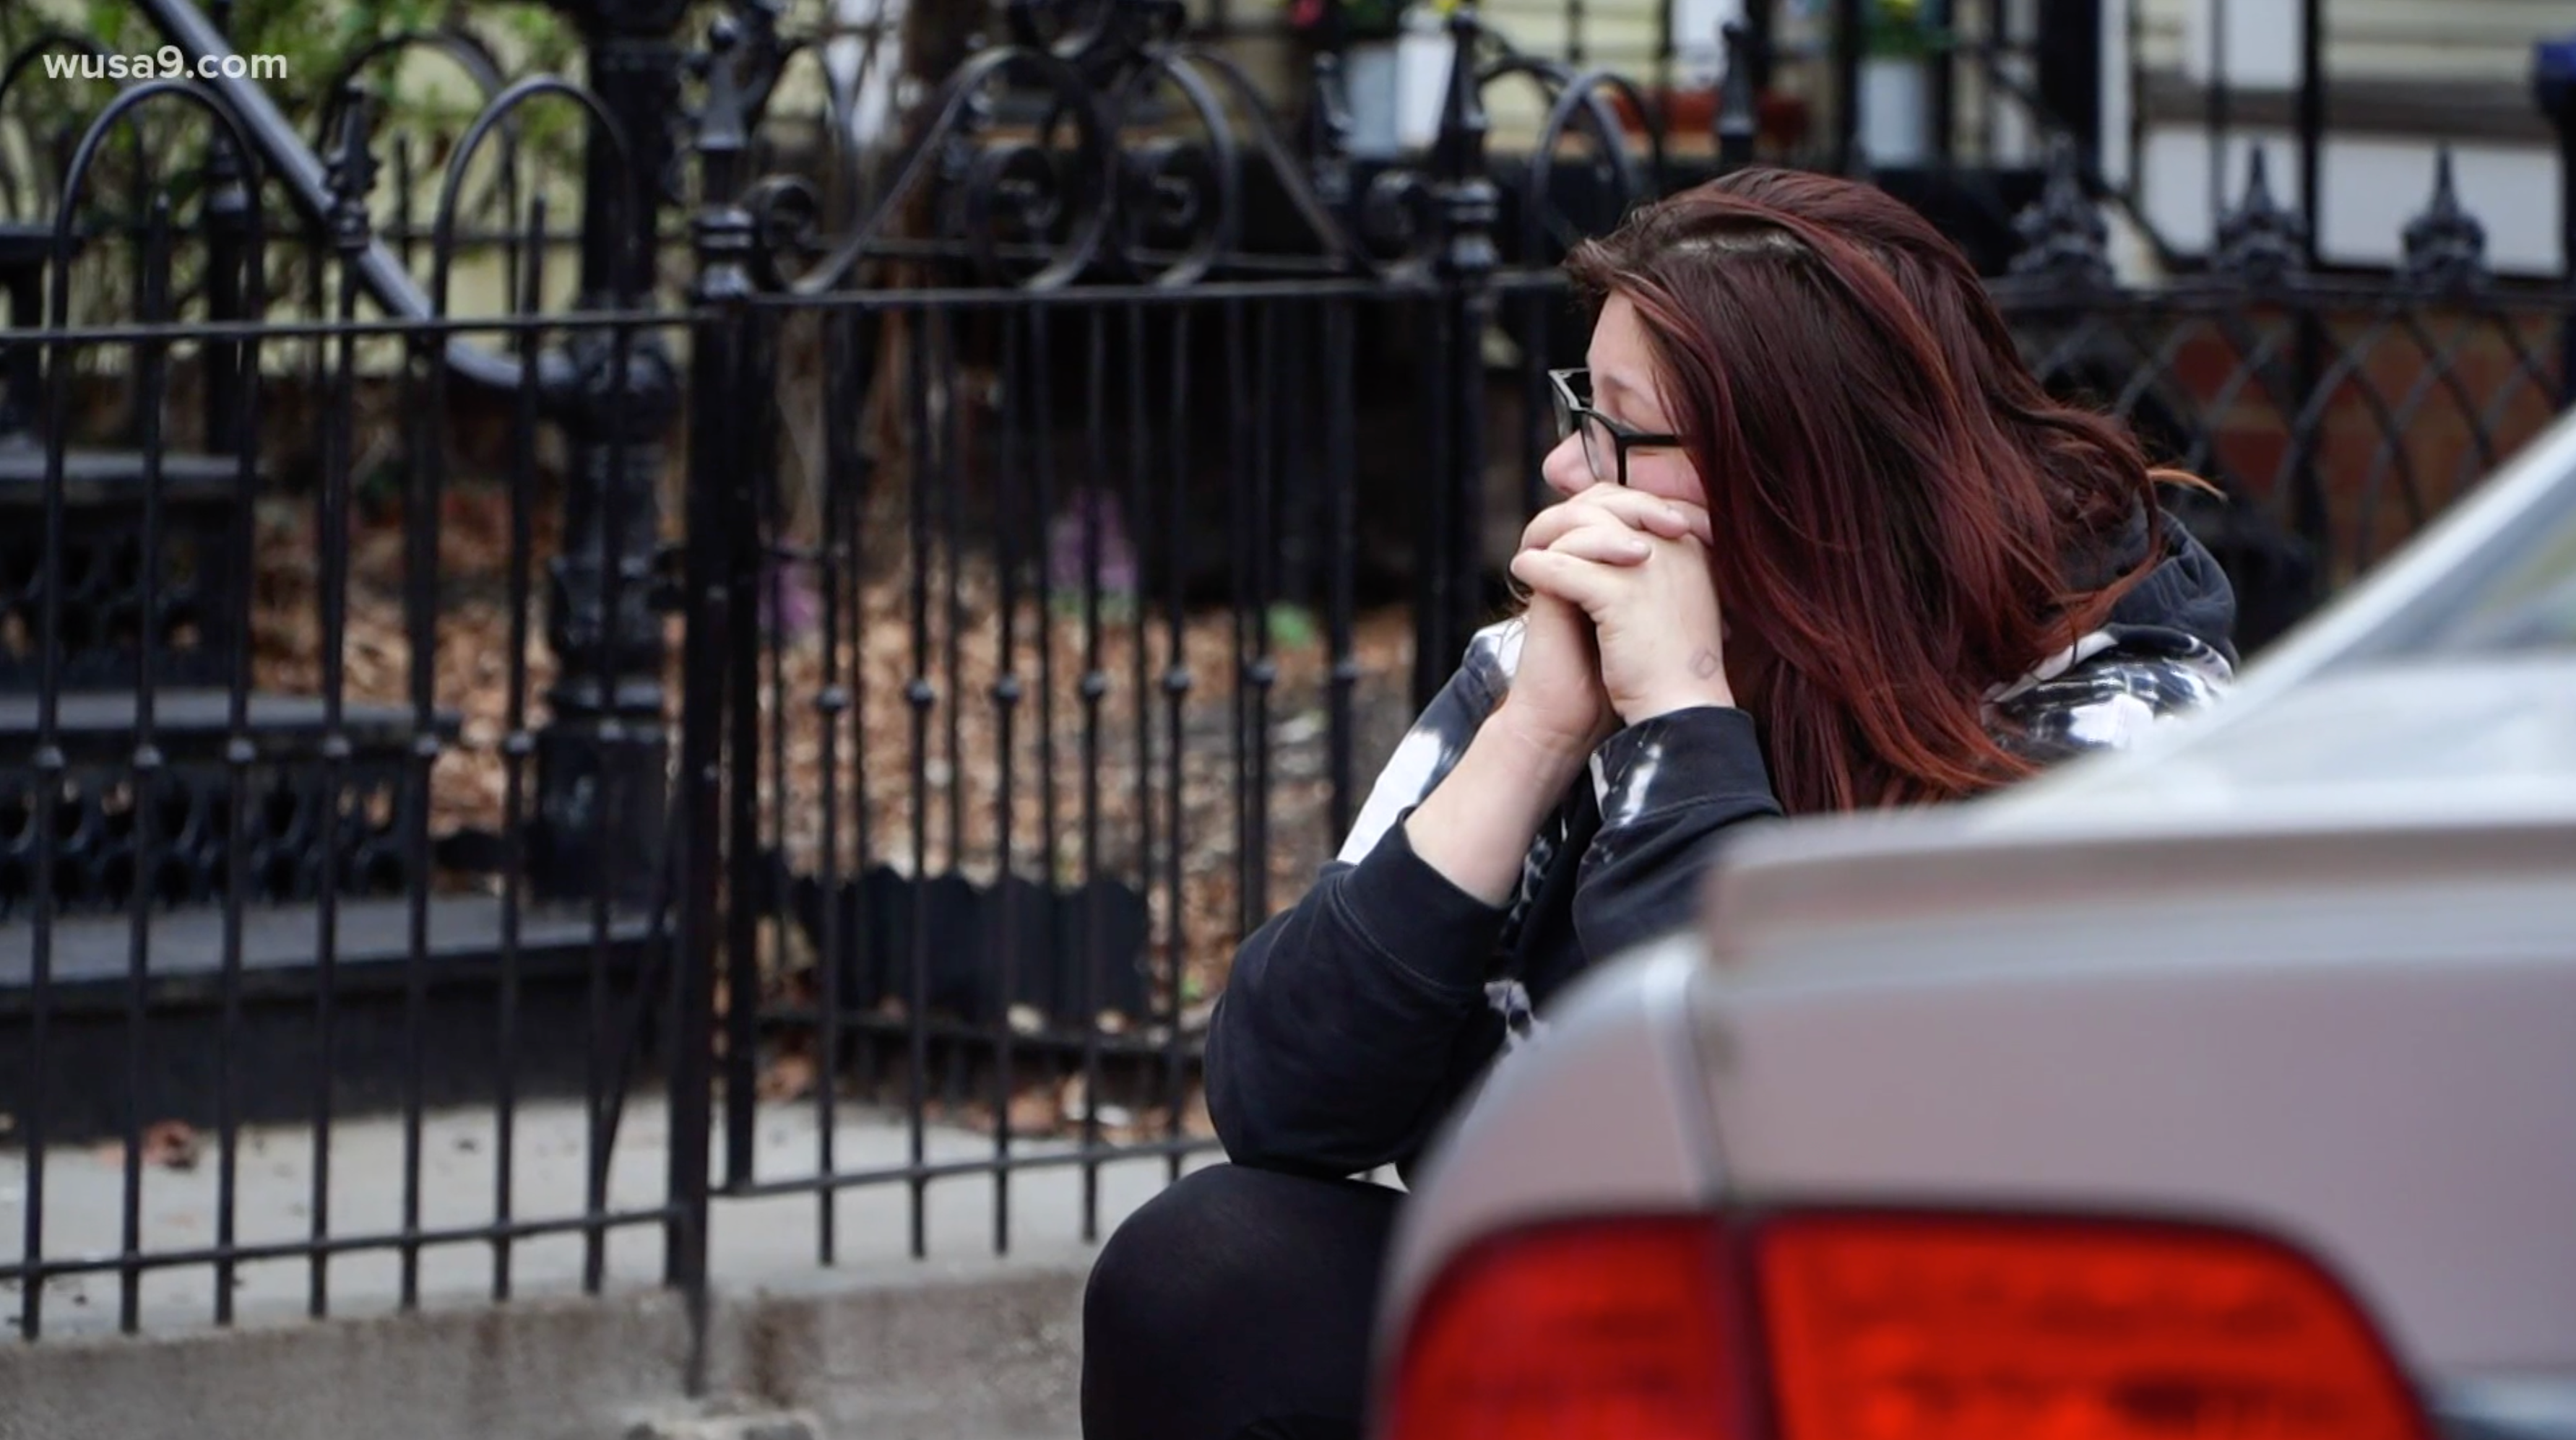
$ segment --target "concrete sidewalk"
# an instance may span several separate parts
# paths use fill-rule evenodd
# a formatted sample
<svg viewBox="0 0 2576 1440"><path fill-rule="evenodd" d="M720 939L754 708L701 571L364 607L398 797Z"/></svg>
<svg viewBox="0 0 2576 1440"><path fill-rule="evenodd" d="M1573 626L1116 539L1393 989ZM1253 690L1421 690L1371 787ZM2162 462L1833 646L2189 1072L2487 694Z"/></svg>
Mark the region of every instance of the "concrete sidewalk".
<svg viewBox="0 0 2576 1440"><path fill-rule="evenodd" d="M305 1320L311 1261L264 1261L237 1269L235 1329L212 1329L213 1269L201 1264L143 1275L141 1343L107 1337L117 1328L120 1278L114 1273L54 1280L45 1289L45 1340L0 1346L1 1438L50 1435L481 1437L621 1435L630 1416L667 1411L679 1398L689 1330L677 1298L660 1289L663 1229L651 1221L609 1231L601 1299L580 1297L583 1239L577 1234L515 1243L512 1302L492 1306L493 1245L479 1240L421 1251L419 1314L398 1313L399 1258L391 1251L334 1256L327 1269L332 1324ZM708 1355L714 1393L811 1411L825 1435L1036 1438L1073 1434L1079 1288L1092 1251L1082 1238L1083 1170L1067 1165L1014 1175L1007 1184L1012 1254L994 1255L996 1183L988 1174L938 1178L925 1187L926 1262L909 1258L913 1187L899 1182L846 1191L834 1199L839 1264L818 1263L822 1203L812 1196L717 1200L710 1234L717 1294ZM496 1125L489 1111L430 1115L423 1126L421 1224L429 1230L484 1223L495 1214ZM245 1130L239 1152L238 1241L247 1244L301 1240L312 1232L313 1145L303 1129ZM586 1122L578 1102L527 1104L518 1115L511 1210L520 1221L579 1216L586 1207ZM394 1234L401 1228L403 1131L398 1120L371 1119L333 1127L328 1202L332 1235ZM124 1222L121 1148L49 1152L43 1252L50 1257L118 1254ZM146 1252L195 1250L215 1240L216 1157L208 1145L188 1170L146 1166L140 1232ZM631 1101L613 1151L606 1194L612 1208L659 1205L669 1165L667 1118L658 1100ZM763 1182L815 1174L822 1132L811 1101L762 1110L755 1176ZM845 1104L831 1132L837 1173L894 1168L908 1161L913 1136L898 1116ZM1149 1157L1100 1167L1097 1204L1101 1235L1164 1185L1167 1162ZM22 1253L28 1186L23 1154L0 1151L0 1258ZM932 1163L990 1157L990 1136L933 1127L921 1139ZM1066 1144L1017 1142L1016 1154L1065 1153ZM18 1295L0 1287L0 1311L15 1321Z"/></svg>

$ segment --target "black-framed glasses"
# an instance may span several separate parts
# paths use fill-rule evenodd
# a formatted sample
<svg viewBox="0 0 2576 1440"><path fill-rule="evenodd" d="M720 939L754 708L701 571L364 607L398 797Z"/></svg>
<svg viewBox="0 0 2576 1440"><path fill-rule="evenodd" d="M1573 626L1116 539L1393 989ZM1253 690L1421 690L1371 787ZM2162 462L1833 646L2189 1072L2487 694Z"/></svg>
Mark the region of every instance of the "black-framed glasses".
<svg viewBox="0 0 2576 1440"><path fill-rule="evenodd" d="M1677 435L1640 430L1600 412L1594 405L1588 368L1548 371L1553 396L1560 439L1580 428L1586 461L1595 482L1628 485L1628 455L1633 448L1678 447L1682 442Z"/></svg>

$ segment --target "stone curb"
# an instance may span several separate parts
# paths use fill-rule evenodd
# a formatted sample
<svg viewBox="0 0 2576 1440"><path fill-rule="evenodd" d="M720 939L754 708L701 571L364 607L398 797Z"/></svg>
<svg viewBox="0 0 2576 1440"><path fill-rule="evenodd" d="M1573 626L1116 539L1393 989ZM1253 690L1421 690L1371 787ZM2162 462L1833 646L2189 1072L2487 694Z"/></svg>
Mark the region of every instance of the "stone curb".
<svg viewBox="0 0 2576 1440"><path fill-rule="evenodd" d="M517 1300L506 1305L174 1335L0 1345L0 1440L58 1440L108 1435L134 1440L695 1440L1066 1440L1078 1431L1079 1303L1091 1252L1069 1249L1004 1261L922 1262L826 1271L715 1295L707 1340L708 1399L693 1402L683 1391L690 1336L680 1297L655 1289L592 1299Z"/></svg>

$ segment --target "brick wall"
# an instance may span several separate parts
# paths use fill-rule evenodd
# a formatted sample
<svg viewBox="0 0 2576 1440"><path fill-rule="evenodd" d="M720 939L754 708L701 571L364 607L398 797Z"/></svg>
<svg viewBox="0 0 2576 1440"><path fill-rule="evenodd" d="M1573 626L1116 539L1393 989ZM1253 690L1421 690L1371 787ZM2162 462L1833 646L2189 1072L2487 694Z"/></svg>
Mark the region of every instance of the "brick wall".
<svg viewBox="0 0 2576 1440"><path fill-rule="evenodd" d="M2314 457L2329 526L2324 558L2328 585L2340 585L2384 556L2548 425L2561 394L2559 318L2542 311L2479 306L2417 306L2398 311L2354 305L2324 312L2324 368L2312 383L2298 376L2297 315L2279 308L2087 321L2098 343L2082 387L2096 392L2134 385L2156 371L2136 418L2151 445L2257 503L2270 518L2294 530L2300 524L2294 458L2301 424L2313 423ZM2065 337L2039 336L2042 351Z"/></svg>

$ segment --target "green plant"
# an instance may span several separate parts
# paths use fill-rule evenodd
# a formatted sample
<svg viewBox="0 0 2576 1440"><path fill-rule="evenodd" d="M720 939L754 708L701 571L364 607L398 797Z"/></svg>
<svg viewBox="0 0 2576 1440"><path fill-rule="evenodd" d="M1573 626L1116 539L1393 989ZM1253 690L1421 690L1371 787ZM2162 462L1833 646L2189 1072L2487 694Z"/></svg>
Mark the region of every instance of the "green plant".
<svg viewBox="0 0 2576 1440"><path fill-rule="evenodd" d="M1313 612L1304 606L1286 602L1276 602L1269 609L1267 618L1270 636L1274 645L1287 649L1307 649L1320 642L1321 629Z"/></svg>
<svg viewBox="0 0 2576 1440"><path fill-rule="evenodd" d="M446 30L469 35L494 53L506 80L537 73L577 74L580 40L572 24L541 3L467 4L459 0L236 0L228 20L227 35L236 54L281 57L285 75L261 81L266 93L303 133L312 138L331 99L327 92L353 56L369 44L400 34L426 34ZM454 137L480 109L484 99L464 72L446 60L424 59L416 50L407 56L379 59L358 77L373 101L376 132ZM87 34L118 54L155 53L166 43L134 0L36 0L35 23ZM547 164L570 159L577 151L580 118L567 106L539 105L522 113L522 142Z"/></svg>
<svg viewBox="0 0 2576 1440"><path fill-rule="evenodd" d="M1408 7L1407 0L1288 0L1289 23L1300 31L1326 31L1347 42L1362 42L1395 38L1400 32L1403 13Z"/></svg>
<svg viewBox="0 0 2576 1440"><path fill-rule="evenodd" d="M325 133L338 82L355 55L394 36L452 34L489 58L494 78L434 46L414 46L373 60L356 77L369 99L370 148L379 165L368 203L375 224L426 266L422 239L433 219L452 150L489 99L482 86L544 73L582 79L583 51L575 24L547 5L486 0L234 0L223 20L234 53L282 58L283 73L257 82L295 131L326 160L333 147ZM76 206L83 232L111 239L76 258L70 289L74 317L117 317L135 314L138 267L131 242L145 218L138 201L162 202L181 236L201 220L216 130L191 106L161 102L138 110L92 162ZM490 137L464 179L458 220L469 237L517 230L534 195L545 194L559 234L579 211L586 115L578 105L549 97L514 110L508 132ZM117 82L53 79L31 70L9 94L0 121L0 216L50 218L61 199L52 169L118 89ZM0 55L12 54L47 30L91 38L112 54L159 58L167 42L137 0L0 0ZM310 224L273 171L260 196L270 248L263 253L263 308L271 317L303 312L319 282L325 310L332 304L325 251L293 242ZM183 239L169 250L169 295L174 314L196 314L206 302L206 249ZM493 246L471 238L456 252L468 307L497 305ZM263 347L262 364L275 369L319 361L317 346L281 340ZM362 344L360 365L371 373L395 362L392 346ZM685 44L704 36L703 5L682 30Z"/></svg>
<svg viewBox="0 0 2576 1440"><path fill-rule="evenodd" d="M1869 0L1864 12L1864 53L1873 58L1923 59L1945 53L1952 41L1947 30L1929 23L1919 0Z"/></svg>

